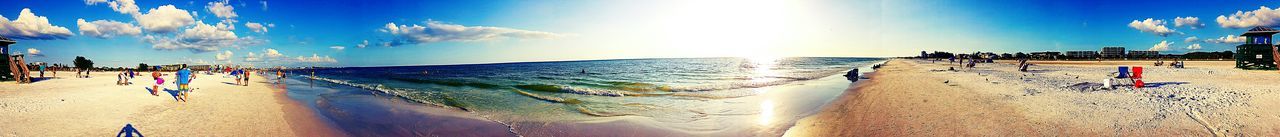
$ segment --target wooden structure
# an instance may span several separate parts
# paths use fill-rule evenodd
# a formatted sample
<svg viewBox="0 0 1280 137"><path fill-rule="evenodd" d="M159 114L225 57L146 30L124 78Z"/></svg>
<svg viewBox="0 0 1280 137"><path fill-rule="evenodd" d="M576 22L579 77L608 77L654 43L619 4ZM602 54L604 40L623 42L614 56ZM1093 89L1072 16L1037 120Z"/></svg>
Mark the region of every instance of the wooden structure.
<svg viewBox="0 0 1280 137"><path fill-rule="evenodd" d="M1235 57L1236 59L1236 68L1251 70L1277 70L1276 62L1279 57L1275 56L1277 52L1274 45L1272 45L1272 35L1280 32L1276 30L1266 27L1255 27L1240 35L1246 37L1246 41L1241 45L1237 46Z"/></svg>
<svg viewBox="0 0 1280 137"><path fill-rule="evenodd" d="M0 65L6 66L9 68L6 70L0 70L0 80L14 80L20 83L30 83L31 81L29 70L25 62L23 55L9 55L10 51L9 45L16 43L14 40L2 37L0 37L0 56L3 56L5 60L4 61L0 61Z"/></svg>

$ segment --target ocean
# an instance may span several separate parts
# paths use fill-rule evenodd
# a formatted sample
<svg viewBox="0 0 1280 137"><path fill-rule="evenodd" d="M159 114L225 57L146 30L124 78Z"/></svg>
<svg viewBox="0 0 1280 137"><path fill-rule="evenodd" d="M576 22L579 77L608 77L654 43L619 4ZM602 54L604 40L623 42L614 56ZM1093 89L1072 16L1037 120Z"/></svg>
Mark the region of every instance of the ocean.
<svg viewBox="0 0 1280 137"><path fill-rule="evenodd" d="M331 68L308 70L293 70L280 86L288 90L290 97L308 104L337 127L352 135L363 136L430 135L535 136L591 135L628 136L673 136L779 136L798 119L815 111L853 85L840 75L856 67L867 73L872 70L868 67L885 59L874 58L795 57L791 58L688 58L569 61L454 65Z"/></svg>

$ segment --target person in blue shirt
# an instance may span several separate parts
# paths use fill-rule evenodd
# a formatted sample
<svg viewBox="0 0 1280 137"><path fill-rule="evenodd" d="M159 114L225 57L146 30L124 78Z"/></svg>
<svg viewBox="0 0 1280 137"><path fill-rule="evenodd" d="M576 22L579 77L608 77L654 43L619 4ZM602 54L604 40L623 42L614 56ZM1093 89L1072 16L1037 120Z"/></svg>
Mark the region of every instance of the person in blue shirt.
<svg viewBox="0 0 1280 137"><path fill-rule="evenodd" d="M182 68L180 70L175 73L175 82L178 86L179 94L179 100L186 102L188 92L191 92L189 85L189 84L194 78L190 69L188 69L186 65L182 64L180 68Z"/></svg>

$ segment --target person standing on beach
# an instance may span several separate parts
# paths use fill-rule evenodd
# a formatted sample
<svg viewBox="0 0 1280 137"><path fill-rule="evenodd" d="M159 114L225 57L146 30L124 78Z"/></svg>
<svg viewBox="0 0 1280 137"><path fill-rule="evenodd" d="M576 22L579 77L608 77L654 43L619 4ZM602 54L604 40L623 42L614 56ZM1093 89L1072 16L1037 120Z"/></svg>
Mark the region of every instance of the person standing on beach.
<svg viewBox="0 0 1280 137"><path fill-rule="evenodd" d="M159 87L164 83L164 79L162 78L160 73L157 71L160 69L156 68L158 69L153 69L152 76L155 81L155 83L152 88L151 93L154 96L158 96L158 91L162 89L159 89Z"/></svg>
<svg viewBox="0 0 1280 137"><path fill-rule="evenodd" d="M190 75L192 75L191 70L187 68L186 64L182 64L180 70L175 73L175 81L178 86L179 94L179 99L185 102L190 91L189 82L195 78Z"/></svg>
<svg viewBox="0 0 1280 137"><path fill-rule="evenodd" d="M248 86L250 74L251 74L250 70L244 69L242 68L238 71L241 71L242 76L241 76L243 80L244 81L243 86Z"/></svg>
<svg viewBox="0 0 1280 137"><path fill-rule="evenodd" d="M235 80L237 85L240 85L241 83L241 78L240 69L235 69L237 70L231 70L229 71L231 76L233 76Z"/></svg>

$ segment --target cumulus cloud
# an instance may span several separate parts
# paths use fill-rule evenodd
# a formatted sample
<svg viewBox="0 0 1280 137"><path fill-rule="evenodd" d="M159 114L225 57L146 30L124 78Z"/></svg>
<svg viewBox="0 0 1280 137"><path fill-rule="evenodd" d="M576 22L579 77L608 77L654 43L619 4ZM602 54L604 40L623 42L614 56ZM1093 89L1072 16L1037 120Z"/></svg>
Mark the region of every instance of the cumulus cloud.
<svg viewBox="0 0 1280 137"><path fill-rule="evenodd" d="M178 50L183 49L190 50L197 53L216 51L222 48L238 48L244 46L258 45L266 43L266 40L249 37L237 37L235 33L226 28L207 24L201 22L193 27L187 29L173 37L168 37L149 35L143 38L143 41L152 44L154 49L163 50Z"/></svg>
<svg viewBox="0 0 1280 137"><path fill-rule="evenodd" d="M28 48L26 54L30 56L34 56L41 57L45 56L40 50L33 48Z"/></svg>
<svg viewBox="0 0 1280 137"><path fill-rule="evenodd" d="M1166 22L1163 20L1155 20L1151 18L1148 18L1144 20L1134 20L1127 25L1130 27L1139 30L1143 32L1150 33L1160 36L1167 36L1175 33L1175 31L1166 27Z"/></svg>
<svg viewBox="0 0 1280 137"><path fill-rule="evenodd" d="M1186 26L1192 29L1197 29L1204 26L1204 24L1200 22L1198 17L1176 17L1174 20L1175 27L1181 27Z"/></svg>
<svg viewBox="0 0 1280 137"><path fill-rule="evenodd" d="M316 55L318 54L313 54L313 56L309 57L299 56L294 59L294 61L306 63L335 63L338 61L328 56L323 56L323 57Z"/></svg>
<svg viewBox="0 0 1280 137"><path fill-rule="evenodd" d="M339 45L335 45L330 47L332 49L338 50L340 51L345 49L346 47Z"/></svg>
<svg viewBox="0 0 1280 137"><path fill-rule="evenodd" d="M98 20L90 22L87 22L83 19L78 19L77 22L81 35L91 36L97 38L109 38L120 35L131 36L136 36L141 34L141 29L138 27L131 24L122 22L107 20Z"/></svg>
<svg viewBox="0 0 1280 137"><path fill-rule="evenodd" d="M369 41L367 40L363 40L362 43L356 45L357 48L365 48L369 43Z"/></svg>
<svg viewBox="0 0 1280 137"><path fill-rule="evenodd" d="M85 4L90 5L94 5L98 3L107 3L110 8L111 8L115 11L123 14L136 15L138 14L139 8L136 4L134 0L118 0L114 1L102 0L85 0Z"/></svg>
<svg viewBox="0 0 1280 137"><path fill-rule="evenodd" d="M186 10L179 9L172 5L164 5L157 8L150 9L147 13L135 17L140 26L148 32L161 33L176 32L181 27L191 25L196 22L191 14Z"/></svg>
<svg viewBox="0 0 1280 137"><path fill-rule="evenodd" d="M479 41L503 38L524 39L546 39L559 37L560 35L555 33L525 30L497 27L475 26L466 26L453 24L449 24L437 21L433 21L427 20L425 26L416 24L410 25L397 25L394 23L387 23L380 31L392 34L398 37L399 41L403 41L407 44L427 43L451 41ZM399 44L393 43L389 46L395 46Z"/></svg>
<svg viewBox="0 0 1280 137"><path fill-rule="evenodd" d="M216 54L215 57L217 61L229 61L234 54L233 52L229 51L224 51L224 52Z"/></svg>
<svg viewBox="0 0 1280 137"><path fill-rule="evenodd" d="M244 59L245 62L260 62L264 60L260 57L262 56L257 55L254 53L253 52L249 52Z"/></svg>
<svg viewBox="0 0 1280 137"><path fill-rule="evenodd" d="M16 19L10 20L2 15L0 15L0 36L16 39L48 40L57 39L65 39L70 36L73 35L70 30L64 27L56 26L49 23L48 18L42 16L38 16L33 13L27 8L23 8Z"/></svg>
<svg viewBox="0 0 1280 137"><path fill-rule="evenodd" d="M269 48L264 51L264 56L270 58L277 58L284 57L284 55L275 49L274 49Z"/></svg>
<svg viewBox="0 0 1280 137"><path fill-rule="evenodd" d="M221 1L209 2L207 6L206 7L207 10L212 13L217 17L225 19L229 19L238 17L238 16L234 11L234 7L227 5L228 1L223 0L225 1Z"/></svg>
<svg viewBox="0 0 1280 137"><path fill-rule="evenodd" d="M1199 41L1199 38L1194 36L1190 36L1192 37L1188 37L1184 39L1184 42L1191 43L1198 41Z"/></svg>
<svg viewBox="0 0 1280 137"><path fill-rule="evenodd" d="M1221 37L1214 39L1208 39L1204 41L1207 42L1212 43L1227 44L1242 43L1246 41L1246 37L1243 37L1235 35L1226 35L1228 36Z"/></svg>
<svg viewBox="0 0 1280 137"><path fill-rule="evenodd" d="M1226 15L1221 15L1216 18L1217 23L1224 28L1246 28L1258 26L1272 26L1279 25L1276 23L1280 23L1280 8L1274 9L1269 8L1265 6L1261 6L1260 8L1252 11L1238 11L1228 16Z"/></svg>
<svg viewBox="0 0 1280 137"><path fill-rule="evenodd" d="M1153 51L1166 51L1170 50L1170 45L1174 43L1174 42L1163 41L1163 39L1161 42L1156 44L1151 48L1148 50Z"/></svg>
<svg viewBox="0 0 1280 137"><path fill-rule="evenodd" d="M249 28L251 31L256 32L265 33L268 31L267 26L261 25L263 24L252 22L246 22L245 25L245 27Z"/></svg>
<svg viewBox="0 0 1280 137"><path fill-rule="evenodd" d="M1186 49L1191 50L1200 50L1202 48L1200 44L1196 43L1198 44L1193 44L1189 45Z"/></svg>

